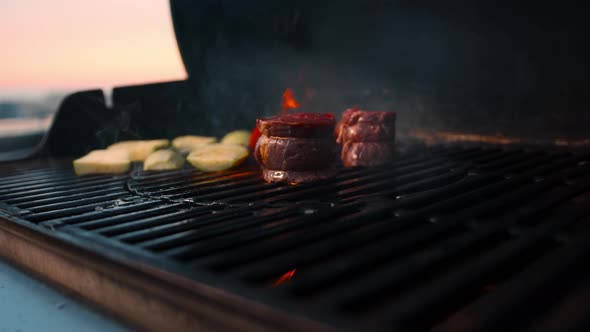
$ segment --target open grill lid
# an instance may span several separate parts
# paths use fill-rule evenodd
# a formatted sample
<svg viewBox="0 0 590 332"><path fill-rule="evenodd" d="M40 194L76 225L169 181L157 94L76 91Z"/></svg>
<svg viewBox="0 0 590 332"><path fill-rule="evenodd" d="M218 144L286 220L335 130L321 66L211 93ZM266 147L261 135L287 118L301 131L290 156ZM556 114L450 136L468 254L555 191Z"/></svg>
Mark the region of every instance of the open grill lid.
<svg viewBox="0 0 590 332"><path fill-rule="evenodd" d="M586 123L590 123L588 69L585 35L587 21L584 13L568 1L561 1L558 7L539 6L533 1L450 2L422 1L418 4L410 1L306 1L282 2L259 0L244 1L214 0L201 1L171 0L171 9L179 48L189 76L186 81L114 88L111 107L107 107L101 91L80 92L67 97L60 107L51 130L45 139L42 152L54 156L74 156L126 139L172 137L192 132L215 135L254 124L255 118L276 114L280 109L281 93L291 87L305 106L301 110L338 113L358 104L366 109L394 110L398 112L398 137L402 139L414 133L450 132L488 136L517 137L518 141L538 145L590 146L590 139ZM70 133L78 138L72 142Z"/></svg>
<svg viewBox="0 0 590 332"><path fill-rule="evenodd" d="M307 110L340 112L354 104L369 109L386 109L400 111L398 125L403 129L447 130L482 134L553 139L560 138L573 139L590 138L586 126L590 119L588 94L590 96L588 49L585 45L587 26L586 13L577 9L572 1L563 1L553 6L541 6L535 1L445 1L393 1L371 0L286 1L254 0L247 1L215 0L201 1L171 0L171 8L179 48L189 76L204 108L218 112L247 114L250 119L276 113L281 91L292 86L302 98L308 90L313 92L313 99L306 104Z"/></svg>

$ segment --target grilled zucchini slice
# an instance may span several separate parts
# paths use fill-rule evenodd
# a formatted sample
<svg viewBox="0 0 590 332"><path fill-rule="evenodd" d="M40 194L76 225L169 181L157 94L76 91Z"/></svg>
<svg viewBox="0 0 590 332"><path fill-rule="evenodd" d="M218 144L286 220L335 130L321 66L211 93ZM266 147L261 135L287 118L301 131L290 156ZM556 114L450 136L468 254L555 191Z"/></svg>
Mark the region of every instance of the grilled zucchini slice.
<svg viewBox="0 0 590 332"><path fill-rule="evenodd" d="M182 136L175 138L172 142L173 147L184 153L188 153L204 145L215 143L218 139L215 137L205 136L185 135L187 136Z"/></svg>
<svg viewBox="0 0 590 332"><path fill-rule="evenodd" d="M173 170L178 169L182 167L185 161L182 155L178 152L174 150L168 149L164 149L162 150L158 150L153 152L148 156L144 162L143 168L145 171L156 170Z"/></svg>
<svg viewBox="0 0 590 332"><path fill-rule="evenodd" d="M111 145L106 149L111 150L124 150L129 152L129 158L133 161L143 161L153 152L159 149L169 147L169 140L165 139L158 139L156 140L148 140L126 141L119 142Z"/></svg>
<svg viewBox="0 0 590 332"><path fill-rule="evenodd" d="M246 159L249 153L247 148L243 146L235 144L227 144L217 143L204 146L190 153L187 158L188 162L196 168L205 172L212 172L225 170L239 165Z"/></svg>
<svg viewBox="0 0 590 332"><path fill-rule="evenodd" d="M73 161L74 170L77 175L100 174L121 174L129 171L131 163L128 152L124 150L95 150L82 157Z"/></svg>
<svg viewBox="0 0 590 332"><path fill-rule="evenodd" d="M236 144L244 146L248 146L251 134L250 131L242 130L236 130L228 133L222 138L221 143L228 144Z"/></svg>

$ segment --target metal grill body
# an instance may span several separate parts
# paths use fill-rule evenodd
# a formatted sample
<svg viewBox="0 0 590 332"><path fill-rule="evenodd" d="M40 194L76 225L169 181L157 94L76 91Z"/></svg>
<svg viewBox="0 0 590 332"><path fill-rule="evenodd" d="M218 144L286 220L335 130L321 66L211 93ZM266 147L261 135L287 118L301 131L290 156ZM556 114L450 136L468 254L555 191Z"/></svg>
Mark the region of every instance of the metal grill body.
<svg viewBox="0 0 590 332"><path fill-rule="evenodd" d="M586 330L589 326L587 307L590 297L589 267L585 262L590 250L590 158L589 154L489 147L405 147L395 163L371 169L341 169L335 179L308 185L284 185L264 183L255 164L226 172L205 174L189 168L176 171L144 173L137 164L129 175L76 177L69 159L0 164L0 229L17 224L59 246L99 257L103 264L119 264L150 279L144 289L163 283L187 289L186 301L204 296L220 303L191 307L191 315L209 322L217 318L207 311L218 305L237 321L222 329L254 327L271 330L305 329L328 330L332 328L383 330L494 331L511 329L545 331L559 329ZM55 281L84 295L81 286L70 285L56 277ZM118 281L118 276L111 270L110 280ZM4 255L11 248L2 247Z"/></svg>

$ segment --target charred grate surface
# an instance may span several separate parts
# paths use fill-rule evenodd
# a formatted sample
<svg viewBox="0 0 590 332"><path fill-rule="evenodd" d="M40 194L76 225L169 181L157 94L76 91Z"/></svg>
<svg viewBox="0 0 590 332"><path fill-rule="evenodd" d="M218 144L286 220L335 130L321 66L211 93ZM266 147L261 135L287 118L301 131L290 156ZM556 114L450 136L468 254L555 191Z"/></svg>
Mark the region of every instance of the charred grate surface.
<svg viewBox="0 0 590 332"><path fill-rule="evenodd" d="M222 173L206 174L190 169L158 173L143 173L139 165L127 176L74 176L69 161L35 162L0 165L0 208L11 215L57 231L80 232L88 240L112 244L120 250L133 250L182 267L188 271L207 271L235 281L244 287L290 307L297 307L314 319L341 326L382 329L455 331L468 330L494 331L512 329L526 330L585 329L588 325L588 306L590 299L590 266L585 263L590 252L590 155L490 148L437 147L402 151L396 163L372 169L342 169L335 179L318 184L290 186L264 183L253 166Z"/></svg>

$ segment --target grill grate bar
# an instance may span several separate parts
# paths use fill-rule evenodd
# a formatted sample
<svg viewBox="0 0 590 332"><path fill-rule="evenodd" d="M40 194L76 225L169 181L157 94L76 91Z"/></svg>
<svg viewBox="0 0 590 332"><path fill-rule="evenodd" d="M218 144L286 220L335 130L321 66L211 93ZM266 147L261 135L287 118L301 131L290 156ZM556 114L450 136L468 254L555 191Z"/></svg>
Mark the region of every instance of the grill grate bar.
<svg viewBox="0 0 590 332"><path fill-rule="evenodd" d="M234 195L254 191L263 187L274 187L279 186L278 184L268 183L261 184L259 179L246 178L233 184L223 185L219 187L212 186L203 190L191 190L180 194L172 195L171 198L174 199L188 198L200 201L221 201L225 202L224 198Z"/></svg>
<svg viewBox="0 0 590 332"><path fill-rule="evenodd" d="M555 230L563 227L564 223L572 223L584 214L588 213L588 209L574 211L568 220L564 222L563 215L546 222L543 226L533 230L525 236L512 240L484 254L476 259L464 264L459 268L451 271L422 287L413 291L411 295L398 295L392 303L382 306L371 315L378 316L384 313L393 320L417 319L419 314L427 308L436 307L438 301L453 294L465 292L468 285L476 286L477 280L486 276L494 275L494 271L499 269L510 261L519 257L520 253L526 252L526 260L529 264L534 258L527 255L535 255L536 259L540 258L545 251L554 246L559 245L548 237ZM516 266L512 266L509 270L511 274L518 273L518 269L524 267L524 260ZM558 201L564 198L553 195L552 199ZM540 211L546 210L550 205L543 207ZM524 214L520 218L529 216Z"/></svg>
<svg viewBox="0 0 590 332"><path fill-rule="evenodd" d="M23 173L11 174L6 176L2 179L0 179L0 186L8 186L16 184L23 182L28 182L36 180L47 180L48 177L65 176L71 176L71 173L65 170L57 168L46 168L44 169L23 170L27 173Z"/></svg>
<svg viewBox="0 0 590 332"><path fill-rule="evenodd" d="M127 234L119 238L128 241L144 241L138 244L147 249L159 251L212 238L265 224L274 221L292 217L297 215L299 208L287 207L252 218L254 212L248 209L239 209L205 220L200 220L198 229L191 227L174 227L168 230L166 234L159 235Z"/></svg>
<svg viewBox="0 0 590 332"><path fill-rule="evenodd" d="M476 229L483 227L482 237L499 231L523 218L530 218L541 211L550 207L551 200L562 200L570 197L580 191L587 190L585 187L577 187L573 188L566 188L559 192L559 196L555 196L555 193L549 192L545 205L536 205L535 210L531 208L523 208L519 210L517 215L505 218L503 221L490 224L483 224ZM496 209L498 205L496 202L486 203L484 202L481 207L477 206L469 210L464 211L457 215L452 215L445 218L437 218L437 225L442 225L442 227L452 227L464 220L471 220L470 216L475 216L489 210ZM384 288L383 281L389 282L395 278L386 272L382 272L377 275L383 277L368 277L370 280L360 280L353 285L359 293L363 293L365 298L371 298L372 294L379 292ZM332 274L328 274L325 278L317 269L306 272L307 278L307 287L321 288ZM343 257L334 261L324 265L324 270L330 270L332 265L334 266L334 274L350 273L349 270L342 271L336 267L340 266L352 270L359 268L353 265L349 266L342 261L347 257ZM519 192L515 192L511 195L502 198L503 203L514 204L513 201L527 192L534 192L538 194L542 188L537 184L532 191L529 187L522 188ZM335 297L334 302L340 302L359 303L358 295L347 301L341 297L350 297L349 295L335 294L331 294ZM297 292L305 289L301 286L297 289L297 283L293 283ZM370 257L379 255L378 251L364 256ZM392 266L394 273L397 273L397 268ZM323 298L328 298L331 296L324 294ZM302 279L305 281L305 275L301 275ZM306 286L304 281L302 286ZM524 202L520 200L516 202Z"/></svg>
<svg viewBox="0 0 590 332"><path fill-rule="evenodd" d="M158 215L153 217L138 220L121 224L113 225L95 229L95 231L103 235L112 237L126 232L130 232L145 228L150 228L153 230L154 227L170 222L174 223L179 220L183 220L183 222L189 222L183 218L189 217L193 218L212 212L212 207L201 207L199 208L192 208L176 210L172 212Z"/></svg>
<svg viewBox="0 0 590 332"><path fill-rule="evenodd" d="M221 184L217 185L217 182L202 186L199 186L193 189L169 196L172 199L190 198L197 199L200 201L211 201L222 200L219 198L224 198L228 196L227 192L233 192L237 193L252 190L261 186L260 179L256 177L256 178L229 179L229 181L224 180L220 180ZM276 185L271 183L262 185L271 187Z"/></svg>
<svg viewBox="0 0 590 332"><path fill-rule="evenodd" d="M28 201L16 204L12 203L20 208L29 208L34 209L35 207L44 206L50 205L54 203L61 203L65 201L75 200L81 198L85 198L95 196L108 195L114 192L126 192L123 187L121 183L117 183L119 184L105 186L106 188L99 189L99 187L93 187L86 190L77 190L77 193L61 194L56 194L56 197L41 198ZM96 189L98 190L91 190Z"/></svg>
<svg viewBox="0 0 590 332"><path fill-rule="evenodd" d="M577 287L571 291L556 305L554 310L544 315L538 316L538 322L531 324L529 331L545 332L558 331L588 331L590 321L590 317L588 317L587 310L590 306L590 279L586 276L586 280L580 282L581 286ZM561 264L568 261L572 256L579 257L578 247L571 246L567 256L564 260L558 259L551 260L557 264ZM552 284L535 287L537 292L545 294L543 290L552 288L556 283L550 283ZM567 271L567 275L573 276L580 275L577 271ZM567 280L561 284L570 285L576 285L575 281ZM546 271L541 271L543 272L530 278L535 279L547 273ZM534 297L527 294L527 299ZM581 242L589 243L586 240ZM544 264L546 269L548 264ZM527 285L522 286L527 288Z"/></svg>
<svg viewBox="0 0 590 332"><path fill-rule="evenodd" d="M385 172L366 177L360 176L356 176L357 182L352 184L347 184L348 177L341 178L335 180L345 180L342 182L327 182L322 186L314 190L326 193L322 201L329 200L335 201L342 200L353 195L364 192L381 190L392 185L392 178L401 183L407 183L416 179L427 176L433 177L439 175L442 177L449 178L444 175L448 172L448 166L440 166L414 172L408 171L406 175L395 177L395 174L402 174L394 170L384 170ZM251 201L264 199L266 203L277 202L279 198L287 196L287 200L292 200L300 196L299 191L302 191L307 187L303 186L276 186L265 190L261 190L248 192L246 195L238 196L228 195L231 197L228 202L243 201ZM374 181L370 181L371 178L385 177L386 175L389 180ZM334 192L329 194L330 189ZM457 174L453 174L455 179Z"/></svg>
<svg viewBox="0 0 590 332"><path fill-rule="evenodd" d="M543 156L545 154L541 152L535 152L531 153L518 151L510 151L505 153L499 158L493 159L489 159L478 165L478 171L494 171L503 169L511 166L515 164L515 163L519 163L535 157Z"/></svg>
<svg viewBox="0 0 590 332"><path fill-rule="evenodd" d="M25 216L27 220L38 223L52 219L56 219L73 216L77 214L81 214L93 211L100 211L111 206L116 206L121 201L127 199L132 199L133 197L121 195L117 199L117 195L107 198L103 196L100 198L106 200L99 200L91 203L87 202L81 205L71 206L71 207L53 210L28 214Z"/></svg>
<svg viewBox="0 0 590 332"><path fill-rule="evenodd" d="M250 201L266 197L252 196L259 192L260 182L258 179L258 172L255 172L256 176L256 179L252 179L252 186L247 188L241 188L239 192L244 192L244 195L236 195L236 193L218 192L219 189L215 189L216 193L212 197L203 195L209 192L195 188L195 190L185 192L177 195L169 196L172 199L179 199L187 197L191 197L200 201L213 201L220 197L230 197L225 201L229 202ZM338 177L339 179L356 176L352 174L356 174L358 176L366 176L367 174L364 170L360 169L352 170L344 169ZM393 164L402 166L414 164L417 162L425 162L435 165L437 161L430 161L422 157L408 160L405 159ZM280 191L286 190L288 195L290 190L298 191L306 186L294 186L286 187L267 184L270 191L264 193L274 192L273 189ZM148 192L150 191L145 187L136 189L142 192ZM242 187L241 184L236 184L233 188ZM415 168L419 168L419 165L414 165ZM190 187L190 186L181 187L181 188ZM194 196L194 194L199 194L198 196ZM373 175L371 172L369 175ZM174 188L175 191L178 188Z"/></svg>
<svg viewBox="0 0 590 332"><path fill-rule="evenodd" d="M558 293L552 292L551 301L557 300L565 288L575 285L579 282L559 282L558 279L566 279L563 277L568 275L568 279L586 277L589 273L587 265L582 263L590 252L590 243L582 236L578 236L577 241L566 244L546 257L533 263L516 278L511 281L496 286L496 290L463 309L458 315L466 315L466 311L477 318L477 322L471 327L475 330L485 326L486 330L493 331L503 330L502 326L509 326L520 330L526 327L515 324L519 321L523 325L539 318L538 314L532 317L534 307L546 301L548 294L535 294L547 292L547 289L555 289L555 283L561 286ZM529 303L526 310L518 310L519 306L523 305L535 296L538 300ZM451 317L444 325L453 325L456 318ZM520 312L517 318L509 313L516 310ZM573 265L578 265L575 272L571 271ZM551 282L554 287L547 287ZM581 266L585 270L584 274L581 270ZM510 322L505 320L510 316ZM439 325L439 330L445 327ZM547 265L553 267L548 270ZM455 331L457 329L449 329Z"/></svg>
<svg viewBox="0 0 590 332"><path fill-rule="evenodd" d="M460 160L464 161L487 156L494 156L496 157L506 152L503 150L494 148L490 149L486 148L450 148L450 149L437 152L430 153L430 149L429 151L424 157L430 157L446 159Z"/></svg>
<svg viewBox="0 0 590 332"><path fill-rule="evenodd" d="M59 202L55 203L46 204L38 205L34 202L30 202L33 204L26 204L29 206L28 210L34 213L46 212L56 210L66 209L70 207L76 207L80 205L91 203L104 202L114 198L120 198L128 196L128 192L120 188L115 188L106 193L99 196L95 196L91 194L87 194L80 196L84 198L79 198L74 200L70 200L66 197L60 197Z"/></svg>
<svg viewBox="0 0 590 332"><path fill-rule="evenodd" d="M525 175L521 178L517 178L521 181L526 181L535 177L544 175L549 173L574 164L580 160L580 156L566 159L554 164L544 165L533 169L529 169ZM511 179L514 177L505 175L502 170L485 174L486 173L481 174L476 172L469 173L471 179L473 177L479 178L484 177L484 180L477 180L475 186L488 183L501 181L506 178ZM437 190L429 190L428 193L422 194L417 194L405 196L400 196L406 200L406 206L415 207L419 206L424 203L422 195L434 195ZM381 193L385 195L397 194L398 190L392 189L392 190ZM449 189L449 193L461 193L460 187L458 190ZM461 186L460 181L457 184L453 184L446 187L455 186ZM528 160L520 166L529 166ZM468 178L463 181L466 181L470 178Z"/></svg>
<svg viewBox="0 0 590 332"><path fill-rule="evenodd" d="M167 254L175 255L183 253L185 251L192 251L194 248L190 245L187 246L182 248L174 249L170 252ZM296 225L294 224L289 224L281 226L287 228L284 230L290 229L290 227L294 227ZM255 233L250 235L255 236L256 233L260 232L256 229L252 231L248 231L248 233ZM242 232L242 234L236 234L236 236L245 236L247 235ZM273 228L273 231L278 231L279 229L277 228ZM395 185L396 183L397 182L393 182L390 184ZM199 246L203 244L202 243L200 243L195 246ZM397 180L402 180L401 177Z"/></svg>
<svg viewBox="0 0 590 332"><path fill-rule="evenodd" d="M226 262L222 265L237 265L237 261L245 261L245 255L252 255L255 253L266 255L270 252L278 252L282 249L292 247L296 247L301 241L308 242L314 239L331 238L336 234L341 233L350 229L359 227L359 220L371 218L372 220L382 222L377 216L387 215L401 204L406 203L399 200L387 208L366 206L368 212L361 212L359 215L355 214L350 215L346 218L335 223L313 223L314 228L306 231L307 235L298 237L296 232L288 235L284 235L281 241L271 245L267 243L258 243L253 239L259 239L261 235L268 235L258 231L250 232L243 234L236 234L241 238L249 238L256 244L245 243L249 245L249 251L240 251L231 259L225 256L217 258L218 263ZM291 231L296 223L282 226L282 232ZM206 244L201 243L192 248L187 248L181 249L193 251L195 248ZM444 188L436 193L440 195L445 195ZM481 182L480 179L475 179L479 181L470 181L471 185ZM422 195L428 199L434 193L428 193L431 195ZM362 226L366 228L369 224L366 221ZM278 232L280 228L274 228L273 231ZM448 185L446 188L455 189ZM462 184L467 185L467 180ZM352 203L358 205L363 203ZM262 249L266 248L269 250Z"/></svg>
<svg viewBox="0 0 590 332"><path fill-rule="evenodd" d="M511 204L517 204L526 200L529 195L533 195L537 192L557 185L563 182L561 176L582 176L588 169L572 169L567 172L543 181L536 182L528 176L520 176L498 182L461 194L448 200L442 200L429 206L425 209L420 210L421 213L426 214L434 212L440 213L451 212L472 205L485 198L490 198L494 195L498 195L495 199L491 201L493 208L479 211L479 215L495 211L500 212ZM506 198L501 197L510 189L514 190L514 186L526 184L532 182L529 186L521 191L509 192ZM465 212L470 213L473 208L467 207ZM548 174L539 172L529 172L537 174ZM479 209L476 205L474 208Z"/></svg>
<svg viewBox="0 0 590 332"><path fill-rule="evenodd" d="M523 159L528 153L518 150L511 151L499 151L495 153L484 154L480 157L471 158L469 159L480 166L480 169L484 165L497 165L500 167L508 165L512 162L519 161Z"/></svg>
<svg viewBox="0 0 590 332"><path fill-rule="evenodd" d="M86 230L92 230L117 225L123 222L127 222L159 215L173 211L184 206L181 203L169 204L160 203L160 205L142 210L119 214L115 216L102 216L102 218L82 222L75 225Z"/></svg>
<svg viewBox="0 0 590 332"><path fill-rule="evenodd" d="M9 191L12 190L19 190L25 187L34 188L53 184L66 183L70 181L75 180L75 177L70 174L66 173L60 176L52 176L51 174L47 174L43 176L39 176L38 178L22 179L16 179L10 183L6 183L2 184L2 188Z"/></svg>
<svg viewBox="0 0 590 332"><path fill-rule="evenodd" d="M466 168L445 168L444 166L436 169L429 169L412 174L409 174L397 177L395 182L384 180L379 181L360 187L354 187L342 190L339 193L344 202L353 201L364 197L377 196L398 196L402 193L408 194L421 191L427 185L433 185L432 189L445 185L459 184L466 180L468 173Z"/></svg>
<svg viewBox="0 0 590 332"><path fill-rule="evenodd" d="M296 263L301 267L300 264L304 262L309 265L310 261L320 259L317 253L321 253L324 255L332 255L340 258L334 258L329 262L320 265L321 271L316 271L318 276L322 276L322 279L327 282L339 275L351 272L349 271L339 271L336 267L334 273L328 272L332 270L328 266L347 266L346 262L362 262L369 261L375 264L374 259L382 258L386 251L384 247L389 243L382 244L376 241L378 237L384 236L389 232L386 230L381 230L378 232L373 232L373 237L363 240L359 242L362 237L358 234L345 234L343 239L332 237L330 244L337 243L342 243L343 248L337 245L327 245L322 241L310 247L303 248L292 248L292 250L278 256L255 263L250 262L245 272L243 271L242 276L259 279L261 274L267 276L278 271L287 270L286 264L292 265ZM414 227L417 223L413 215L399 218L394 222L397 226L410 224ZM537 193L541 188L551 186L547 183L542 183L535 186L529 190L519 193L521 196L527 192ZM423 230L424 235L431 233L432 237L442 230L439 228ZM346 249L355 247L355 254L351 257L344 255ZM431 205L428 209L432 211L440 210L439 205L444 203ZM365 242L373 244L367 249L360 249ZM432 214L423 210L417 214L427 216ZM401 242L410 237L403 234ZM516 197L507 197L508 203ZM455 201L461 201L465 199L457 197ZM391 239L387 238L383 241L391 243ZM508 187L512 184L505 184L504 187ZM468 216L464 212L463 219ZM496 188L496 191L503 188ZM472 195L467 192L467 196ZM453 223L454 228L457 223ZM320 287L325 287L325 285L320 285ZM400 242L396 240L396 244Z"/></svg>
<svg viewBox="0 0 590 332"><path fill-rule="evenodd" d="M203 188L207 188L213 186L230 183L242 178L244 178L256 174L255 172L250 171L248 172L232 172L228 174L224 173L223 175L218 174L195 177L181 181L178 181L178 177L164 181L156 183L150 181L148 186L141 186L141 192L151 192L161 194L168 194L182 192L188 189ZM133 183L140 185L139 183Z"/></svg>
<svg viewBox="0 0 590 332"><path fill-rule="evenodd" d="M373 232L374 236L360 243L354 241L362 237L358 234L345 234L343 239L335 238L330 243L343 244L339 246L328 246L322 241L313 246L305 248L299 248L281 255L264 260L255 264L250 263L245 271L242 271L242 276L252 278L260 278L260 275L269 274L268 270L279 271L287 269L286 264L308 264L313 260L319 259L317 252L338 257L326 263L321 264L319 268L321 271L316 270L316 280L320 285L315 288L325 287L328 281L336 278L340 274L352 272L350 271L341 271L338 267L346 267L352 270L360 268L346 262L358 262L363 266L369 263L373 265L378 261L386 258L388 253L399 250L398 246L413 237L404 233L400 235L400 239L393 241L388 237L379 242L376 237L384 237L389 233L385 230ZM482 212L480 207L479 211L471 209L461 213L461 218L457 218L452 222L442 222L436 218L430 220L437 220L438 227L419 228L416 233L421 235L417 238L429 238L449 229L457 227L460 220L467 219L475 212ZM424 210L392 220L397 226L410 224L413 228L420 224L415 216L432 216L433 212L448 208L448 202L444 201L425 208ZM520 198L527 193L537 193L544 187L548 187L552 184L547 183L536 184L533 188L527 188L505 198L504 202L512 202L516 198ZM483 189L488 191L488 196L513 185L515 183L503 183L503 187L493 186ZM462 196L457 197L451 200L458 201L464 201L466 197L478 196L471 193L467 193ZM353 256L345 256L346 248L356 248ZM487 210L498 207L494 200ZM360 247L366 243L370 243L368 247ZM390 249L391 244L395 247Z"/></svg>
<svg viewBox="0 0 590 332"><path fill-rule="evenodd" d="M277 197L276 193L284 191L284 195L295 196L294 192L301 191L301 186L287 187L278 186L265 191L259 190L254 191L257 188L252 188L254 192L248 192L244 195L240 196L233 195L226 195L230 197L229 201L232 202L259 199L264 199L268 201L270 197ZM340 198L344 198L348 195L352 195L352 191L359 190L356 194L359 194L373 190L391 186L391 179L376 182L374 181L364 187L351 187L338 192ZM364 175L358 175L357 179L359 182L364 180L366 181L387 175L385 174L375 174L380 168L375 168L369 173L364 170ZM415 165L411 168L417 169L427 167L425 164L429 164L436 165L436 161L425 160L423 164ZM402 174L402 172L411 173L410 169L406 169L397 171L393 168L393 174L386 174L390 176L396 173ZM487 156L484 158L502 158L504 154L500 153L491 157ZM448 168L458 165L456 163L448 163ZM392 171L390 167L384 171ZM427 174L427 169L422 171ZM441 165L441 172L443 167ZM326 186L330 184L327 182ZM272 198L270 200L277 200ZM220 193L221 196L224 193Z"/></svg>
<svg viewBox="0 0 590 332"><path fill-rule="evenodd" d="M319 210L319 212L307 216L304 211L301 215L295 216L291 218L286 218L280 223L273 224L273 227L267 228L261 227L250 231L233 233L225 237L223 242L217 241L213 239L196 244L193 244L172 249L164 252L168 256L177 256L184 260L192 259L209 254L222 252L229 249L238 250L244 246L252 245L262 239L276 237L288 231L292 233L300 234L302 232L306 233L311 230L323 220L324 226L333 223L338 217L352 212L358 209L358 205L352 204L347 206L341 206L340 209L334 210L329 209L325 210ZM249 253L255 252L253 248L248 248ZM285 237L283 239L292 241L292 238ZM308 229L302 230L306 225ZM270 250L275 250L271 246Z"/></svg>
<svg viewBox="0 0 590 332"><path fill-rule="evenodd" d="M26 195L47 192L51 192L55 189L82 188L96 184L100 184L107 183L114 180L122 180L126 177L98 178L88 178L82 177L78 178L74 177L69 179L65 179L60 181L49 181L45 182L43 181L33 182L32 184L22 183L14 188L10 189L5 187L0 187L2 190L2 194L0 194L0 199L18 198L21 195Z"/></svg>
<svg viewBox="0 0 590 332"><path fill-rule="evenodd" d="M138 167L138 170L132 174L132 179L138 183L148 181L151 183L158 183L176 180L180 178L191 177L199 177L205 174L210 176L212 174L207 174L193 168L181 168L176 170L158 171L151 172L151 171L146 172L142 172L141 167Z"/></svg>
<svg viewBox="0 0 590 332"><path fill-rule="evenodd" d="M350 310L360 305L361 301L369 301L369 294L376 294L377 285L383 285L385 279L389 284L399 283L433 270L443 262L448 262L459 257L465 261L471 256L485 251L502 244L510 239L510 235L501 227L488 226L480 227L470 232L466 231L455 236L441 237L440 241L431 243L411 254L401 255L392 252L388 253L392 259L387 266L371 266L371 262L351 268L346 265L340 266L333 264L326 266L326 270L332 274L331 283L327 282L328 278L317 275L317 269L310 271L305 270L293 282L284 287L285 292L301 297L310 298L319 303L342 310ZM355 290L354 294L343 293L344 288ZM357 273L364 268L367 273L362 274ZM447 268L452 268L451 264L447 264ZM335 271L343 271L336 275ZM439 233L445 235L444 231Z"/></svg>
<svg viewBox="0 0 590 332"><path fill-rule="evenodd" d="M253 213L252 209L232 209L220 211L212 211L217 213L198 216L191 216L191 219L186 219L179 222L154 227L149 230L144 229L131 232L124 233L116 237L118 239L130 243L134 243L143 242L139 245L145 248L145 242L151 242L154 246L153 239L160 240L163 238L171 239L169 238L175 238L178 233L186 233L183 231L194 229L195 227L199 227L199 234L201 229L201 228L224 221L240 219L251 219Z"/></svg>
<svg viewBox="0 0 590 332"><path fill-rule="evenodd" d="M128 213L144 213L155 205L160 205L165 204L161 201L157 200L152 200L138 199L134 197L130 200L122 200L116 204L111 208L105 208L84 213L77 215L54 219L40 224L53 227L61 225L73 225L91 221L104 220L109 220L121 218L121 219L128 218Z"/></svg>
<svg viewBox="0 0 590 332"><path fill-rule="evenodd" d="M567 158L557 158L554 156L541 155L539 156L532 156L525 161L517 162L511 165L506 165L501 168L501 172L508 176L515 174L520 174L524 172L529 172L530 170L539 168L539 165L551 165L554 163L558 163L561 161L567 160ZM482 171L481 167L478 171ZM490 172L494 172L494 170L490 170Z"/></svg>
<svg viewBox="0 0 590 332"><path fill-rule="evenodd" d="M578 290L588 296L590 268L583 259L590 251L587 239L590 233L590 155L504 148L435 146L422 149L400 145L395 163L373 168L342 168L334 178L319 183L294 186L264 183L253 163L228 172L203 173L189 167L167 172L144 172L137 162L129 175L75 177L69 159L61 163L41 162L0 166L0 209L41 226L98 244L89 247L118 248L110 254L129 252L157 263L169 274L178 269L195 280L210 274L223 287L224 280L269 305L297 309L308 316L340 326L382 330L448 330L475 329L490 330L546 328L568 308L577 306L572 300ZM573 313L571 327L588 325L582 314ZM511 314L522 309L522 315Z"/></svg>
<svg viewBox="0 0 590 332"><path fill-rule="evenodd" d="M22 183L27 184L52 182L61 181L65 179L76 178L75 174L72 173L70 169L56 168L57 169L49 168L47 169L43 169L36 172L34 170L30 170L26 171L27 173L8 175L4 179L0 180L0 185L4 187L18 187L18 185ZM94 178L98 178L102 175L90 175L87 177Z"/></svg>
<svg viewBox="0 0 590 332"><path fill-rule="evenodd" d="M91 183L75 184L60 186L52 186L39 189L21 191L11 195L6 195L4 198L8 204L16 204L28 201L34 199L41 199L51 197L57 195L62 195L73 194L94 189L106 188L113 186L124 184L124 180L107 180L101 179Z"/></svg>
<svg viewBox="0 0 590 332"><path fill-rule="evenodd" d="M332 237L332 244L337 240L346 248L358 248L364 243L375 243L378 237L385 236L391 232L397 232L401 229L412 229L424 224L418 221L420 215L429 215L423 210L421 211L404 214L394 219L390 219L391 212L386 212L385 219L374 225L363 224L363 228L357 231L367 232L371 231L370 235L363 235L370 237L365 238L357 233L349 234L343 234L344 238L342 240ZM281 262L289 262L293 261L292 255L300 258L307 257L313 257L319 252L326 253L331 252L337 256L342 255L345 249L338 246L329 249L324 242L320 241L313 246L305 249L298 248L286 255L282 255L272 259L272 262L266 262L254 265L253 263L249 265L250 269L257 270L268 270L268 266L276 267L278 269L282 269ZM393 205L387 208L388 211L394 211L403 206L403 201L399 200L397 206ZM433 211L441 210L437 204L424 208ZM377 254L383 249L380 246L373 254ZM429 232L433 230L429 228L425 231ZM375 231L370 230L375 227ZM462 198L456 198L457 201ZM387 224L393 223L393 226ZM419 231L424 233L424 230Z"/></svg>

